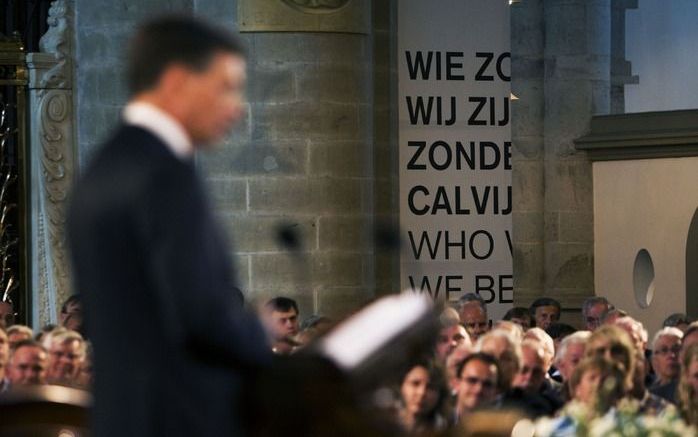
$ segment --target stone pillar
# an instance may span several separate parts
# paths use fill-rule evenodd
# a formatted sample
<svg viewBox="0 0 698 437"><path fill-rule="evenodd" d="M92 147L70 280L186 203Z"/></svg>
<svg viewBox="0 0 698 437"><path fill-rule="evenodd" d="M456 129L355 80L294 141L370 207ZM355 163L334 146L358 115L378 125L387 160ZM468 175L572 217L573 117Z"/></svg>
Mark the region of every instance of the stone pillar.
<svg viewBox="0 0 698 437"><path fill-rule="evenodd" d="M237 11L226 9L226 19L235 13L236 24L248 46L248 93L249 109L246 120L218 151L198 156L200 168L207 174L218 210L233 239L239 281L248 298L261 301L275 295L285 295L298 300L303 315L321 313L336 316L345 314L372 297L375 289L374 257L371 233L374 209L374 187L372 88L372 40L370 34L371 4L366 1L323 1L319 2L238 0ZM294 252L280 244L278 232L283 226L298 234L301 244ZM209 16L220 9L213 0L200 0L195 3L196 12Z"/></svg>
<svg viewBox="0 0 698 437"><path fill-rule="evenodd" d="M49 323L55 323L60 305L71 293L64 229L67 204L66 199L74 178L74 149L75 148L72 85L72 2L68 0L56 0L51 4L48 21L50 28L40 41L41 53L31 53L26 56L29 70L29 106L31 110L29 121L30 169L29 199L30 219L30 288L32 292L33 312L32 319L36 328Z"/></svg>
<svg viewBox="0 0 698 437"><path fill-rule="evenodd" d="M531 301L539 296L544 287L544 200L545 196L544 165L544 25L543 0L528 0L511 5L512 93L519 99L512 101L512 166L514 269L514 304L528 306Z"/></svg>
<svg viewBox="0 0 698 437"><path fill-rule="evenodd" d="M594 292L593 267L593 201L591 164L585 154L575 150L573 140L588 131L591 115L610 113L611 5L611 0L544 0L545 44L544 175L545 196L544 205L544 246L545 282L541 294L557 298L564 302L566 307L579 307L582 301ZM596 290L598 294L603 294L603 290Z"/></svg>

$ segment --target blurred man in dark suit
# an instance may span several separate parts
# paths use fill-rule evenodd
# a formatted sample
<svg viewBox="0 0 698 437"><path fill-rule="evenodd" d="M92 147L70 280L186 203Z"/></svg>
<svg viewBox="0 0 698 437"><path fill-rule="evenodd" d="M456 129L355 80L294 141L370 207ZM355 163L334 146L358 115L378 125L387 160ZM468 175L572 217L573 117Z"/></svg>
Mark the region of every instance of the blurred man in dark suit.
<svg viewBox="0 0 698 437"><path fill-rule="evenodd" d="M244 436L240 423L241 392L244 373L269 361L271 355L263 331L256 318L244 313L231 291L235 284L230 269L232 264L222 234L213 217L192 157L196 149L218 142L242 116L246 65L241 47L233 36L190 17L169 17L153 20L141 28L131 43L128 81L132 97L123 114L122 124L92 159L73 195L68 224L77 290L84 297L87 326L94 345L95 393L92 434L99 436Z"/></svg>

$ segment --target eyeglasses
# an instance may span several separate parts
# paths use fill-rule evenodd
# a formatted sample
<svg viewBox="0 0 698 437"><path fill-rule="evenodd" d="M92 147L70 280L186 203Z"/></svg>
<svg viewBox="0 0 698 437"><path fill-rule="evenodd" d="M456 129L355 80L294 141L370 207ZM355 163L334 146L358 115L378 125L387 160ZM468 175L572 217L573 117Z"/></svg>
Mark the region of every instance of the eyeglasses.
<svg viewBox="0 0 698 437"><path fill-rule="evenodd" d="M654 351L654 354L659 355L667 355L670 353L674 353L672 354L678 355L681 349L680 345L675 345L671 347L661 347Z"/></svg>
<svg viewBox="0 0 698 437"><path fill-rule="evenodd" d="M494 381L485 379L480 379L476 377L472 376L468 376L470 377L466 377L462 378L463 381L470 385L474 385L481 384L483 388L487 389L491 389L495 387L495 385Z"/></svg>

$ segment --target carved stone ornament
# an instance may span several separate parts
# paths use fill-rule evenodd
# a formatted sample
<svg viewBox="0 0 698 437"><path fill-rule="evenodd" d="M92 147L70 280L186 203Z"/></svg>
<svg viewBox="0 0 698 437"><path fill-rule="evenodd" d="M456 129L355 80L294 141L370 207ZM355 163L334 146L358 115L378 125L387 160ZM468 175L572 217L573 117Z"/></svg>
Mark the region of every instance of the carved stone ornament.
<svg viewBox="0 0 698 437"><path fill-rule="evenodd" d="M283 0L283 2L300 11L306 13L316 14L329 13L333 13L345 6L351 0Z"/></svg>
<svg viewBox="0 0 698 437"><path fill-rule="evenodd" d="M54 0L49 10L49 29L40 41L41 53L31 53L26 56L30 74L29 95L31 112L30 123L30 141L31 153L30 170L32 183L30 193L33 212L31 220L32 268L31 282L33 287L36 324L55 323L59 306L71 293L65 230L68 194L72 185L75 171L74 156L74 131L72 87L72 53L70 44L72 28L72 0Z"/></svg>
<svg viewBox="0 0 698 437"><path fill-rule="evenodd" d="M371 5L369 0L238 0L238 25L240 32L286 32L343 33L366 34L370 33L370 19Z"/></svg>

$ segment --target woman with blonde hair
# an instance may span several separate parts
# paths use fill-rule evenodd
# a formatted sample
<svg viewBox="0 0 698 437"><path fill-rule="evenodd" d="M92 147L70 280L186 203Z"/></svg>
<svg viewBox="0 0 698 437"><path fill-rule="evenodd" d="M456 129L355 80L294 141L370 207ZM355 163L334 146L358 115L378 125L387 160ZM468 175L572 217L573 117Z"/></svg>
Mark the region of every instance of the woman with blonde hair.
<svg viewBox="0 0 698 437"><path fill-rule="evenodd" d="M680 379L678 389L678 397L679 409L684 420L690 425L698 426L698 344L693 344L687 348L682 357Z"/></svg>

